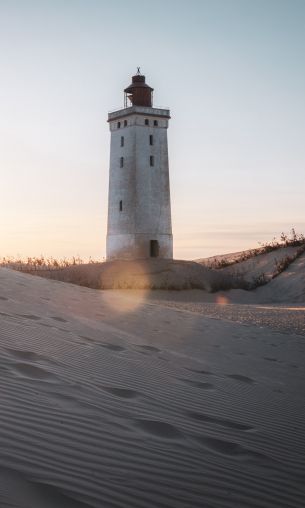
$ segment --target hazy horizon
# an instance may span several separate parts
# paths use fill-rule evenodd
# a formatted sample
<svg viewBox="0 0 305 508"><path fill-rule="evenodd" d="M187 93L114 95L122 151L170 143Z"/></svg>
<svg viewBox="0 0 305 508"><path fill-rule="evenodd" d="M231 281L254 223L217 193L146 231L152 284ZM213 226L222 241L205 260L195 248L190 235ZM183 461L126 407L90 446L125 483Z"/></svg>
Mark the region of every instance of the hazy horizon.
<svg viewBox="0 0 305 508"><path fill-rule="evenodd" d="M108 110L123 108L123 90L129 83L138 65L154 90L154 105L170 107L172 117L168 131L174 248L174 257L192 259L251 248L295 227L298 232L305 232L304 193L305 72L303 61L305 46L305 3L300 0L271 0L157 1L153 4L137 0L109 2L94 0L10 0L0 0L1 81L0 94L0 168L1 172L0 213L1 257L6 255L67 257L77 255L88 259L105 257L109 151Z"/></svg>

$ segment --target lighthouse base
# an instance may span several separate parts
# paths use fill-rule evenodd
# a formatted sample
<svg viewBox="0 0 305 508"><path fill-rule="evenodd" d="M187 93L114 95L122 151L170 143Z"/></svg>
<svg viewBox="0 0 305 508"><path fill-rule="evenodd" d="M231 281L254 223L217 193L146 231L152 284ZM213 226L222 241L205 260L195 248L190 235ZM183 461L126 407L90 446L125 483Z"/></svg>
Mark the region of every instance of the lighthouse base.
<svg viewBox="0 0 305 508"><path fill-rule="evenodd" d="M119 235L108 235L107 237L106 256L107 260L122 259L126 259L130 260L135 259L162 258L169 259L173 259L173 239L172 235L160 234L155 235L141 234L121 234Z"/></svg>

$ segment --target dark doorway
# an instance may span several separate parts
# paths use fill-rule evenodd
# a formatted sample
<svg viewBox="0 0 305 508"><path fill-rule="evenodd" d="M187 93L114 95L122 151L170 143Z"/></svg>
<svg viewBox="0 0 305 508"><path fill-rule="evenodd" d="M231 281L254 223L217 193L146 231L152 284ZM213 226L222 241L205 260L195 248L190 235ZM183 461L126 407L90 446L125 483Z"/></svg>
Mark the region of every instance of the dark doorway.
<svg viewBox="0 0 305 508"><path fill-rule="evenodd" d="M158 257L159 255L159 242L156 240L151 240L150 243L150 257Z"/></svg>

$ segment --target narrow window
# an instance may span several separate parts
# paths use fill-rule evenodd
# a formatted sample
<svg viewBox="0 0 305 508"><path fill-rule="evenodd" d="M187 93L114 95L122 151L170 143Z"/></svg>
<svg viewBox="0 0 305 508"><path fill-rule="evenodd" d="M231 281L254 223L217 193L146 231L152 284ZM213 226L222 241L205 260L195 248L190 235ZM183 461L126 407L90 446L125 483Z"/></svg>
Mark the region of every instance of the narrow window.
<svg viewBox="0 0 305 508"><path fill-rule="evenodd" d="M128 126L127 125L127 120L124 120L124 127Z"/></svg>
<svg viewBox="0 0 305 508"><path fill-rule="evenodd" d="M120 157L120 167L122 168L124 165L124 157Z"/></svg>
<svg viewBox="0 0 305 508"><path fill-rule="evenodd" d="M153 143L154 145L153 140L153 135L150 135L149 138L149 143L152 147Z"/></svg>
<svg viewBox="0 0 305 508"><path fill-rule="evenodd" d="M145 125L149 125L149 120L147 119L145 119Z"/></svg>
<svg viewBox="0 0 305 508"><path fill-rule="evenodd" d="M124 136L121 136L121 147L125 146L124 145Z"/></svg>
<svg viewBox="0 0 305 508"><path fill-rule="evenodd" d="M117 124L117 128L120 128L121 126L121 122L118 122Z"/></svg>
<svg viewBox="0 0 305 508"><path fill-rule="evenodd" d="M120 200L119 205L119 210L120 212L123 211L123 205L122 200Z"/></svg>
<svg viewBox="0 0 305 508"><path fill-rule="evenodd" d="M154 156L150 156L150 166L154 166Z"/></svg>
<svg viewBox="0 0 305 508"><path fill-rule="evenodd" d="M158 121L156 120L154 120L154 126L158 126Z"/></svg>

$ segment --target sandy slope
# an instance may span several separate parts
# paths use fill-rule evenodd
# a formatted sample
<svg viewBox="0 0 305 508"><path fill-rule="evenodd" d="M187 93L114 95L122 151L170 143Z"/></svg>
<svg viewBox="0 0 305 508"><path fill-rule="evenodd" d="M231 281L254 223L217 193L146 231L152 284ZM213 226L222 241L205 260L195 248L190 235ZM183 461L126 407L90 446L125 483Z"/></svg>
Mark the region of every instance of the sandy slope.
<svg viewBox="0 0 305 508"><path fill-rule="evenodd" d="M299 247L286 247L268 253L262 254L244 261L220 270L224 274L239 274L244 276L245 280L251 281L264 274L267 280L271 279L277 268L277 264L288 256L293 256L298 251Z"/></svg>
<svg viewBox="0 0 305 508"><path fill-rule="evenodd" d="M121 289L126 288L141 289L175 289L180 290L194 288L200 288L205 290L218 289L220 287L235 287L230 274L223 274L216 270L210 270L206 266L191 261L154 258L143 260L117 260L100 263L73 265L57 270L39 270L33 273L53 279L76 284L96 289Z"/></svg>
<svg viewBox="0 0 305 508"><path fill-rule="evenodd" d="M222 318L212 319L198 313L173 309L147 302L138 295L93 290L0 269L0 382L1 398L0 427L0 506L20 508L140 507L203 508L302 508L305 502L304 358L305 354L304 335L275 330L272 325L241 325Z"/></svg>
<svg viewBox="0 0 305 508"><path fill-rule="evenodd" d="M118 260L99 263L79 264L57 269L47 269L47 267L32 267L33 274L53 279L76 284L95 289L160 289L172 290L201 289L209 292L213 292L230 288L243 288L256 286L263 276L264 280L269 281L279 272L278 265L289 257L291 260L298 252L301 247L283 247L268 253L260 254L221 269L208 268L210 258L204 259L197 262L181 260L159 259L135 260ZM218 259L234 259L234 254L216 257ZM23 269L30 271L31 267L24 264ZM235 253L235 257L239 256L243 253Z"/></svg>
<svg viewBox="0 0 305 508"><path fill-rule="evenodd" d="M241 275L245 280L250 282L264 274L267 280L271 279L273 275L277 270L277 264L287 257L291 257L296 254L300 247L283 247L276 250L250 257L249 259L239 262L227 267L218 270L223 276L228 275ZM226 255L216 256L212 258L201 259L197 262L204 266L209 266L212 261L219 260L232 261L241 257L241 255L247 255L250 251L244 251Z"/></svg>
<svg viewBox="0 0 305 508"><path fill-rule="evenodd" d="M279 276L273 280L267 285L257 290L257 296L260 301L265 302L292 302L305 303L305 253L296 260Z"/></svg>

